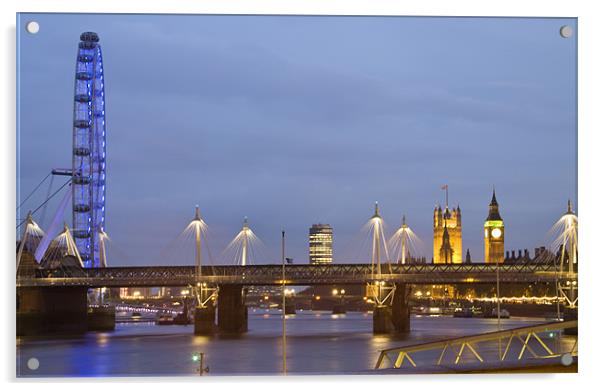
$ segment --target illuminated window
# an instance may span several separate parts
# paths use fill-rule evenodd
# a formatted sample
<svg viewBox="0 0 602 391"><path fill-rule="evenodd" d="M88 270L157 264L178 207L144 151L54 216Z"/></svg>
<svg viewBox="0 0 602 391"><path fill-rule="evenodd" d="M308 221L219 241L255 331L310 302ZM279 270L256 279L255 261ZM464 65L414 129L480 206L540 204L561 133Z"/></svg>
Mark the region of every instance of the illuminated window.
<svg viewBox="0 0 602 391"><path fill-rule="evenodd" d="M314 224L309 230L309 259L311 264L325 264L332 263L332 244L333 240L332 229L328 224Z"/></svg>

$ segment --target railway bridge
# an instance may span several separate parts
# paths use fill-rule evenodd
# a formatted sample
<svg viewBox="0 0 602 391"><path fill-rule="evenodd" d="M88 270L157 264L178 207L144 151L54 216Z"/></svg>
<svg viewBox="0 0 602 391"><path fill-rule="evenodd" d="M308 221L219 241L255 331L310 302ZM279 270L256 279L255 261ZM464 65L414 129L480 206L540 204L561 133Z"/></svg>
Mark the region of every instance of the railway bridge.
<svg viewBox="0 0 602 391"><path fill-rule="evenodd" d="M247 328L247 312L244 286L270 286L366 285L367 295L375 299L373 315L373 329L375 333L391 333L408 331L410 326L409 298L412 285L425 284L494 284L498 281L502 283L549 283L569 286L577 279L575 274L560 271L554 264L547 263L539 264L382 264L378 274L373 264L332 264L328 265L294 264L284 266L276 264L263 264L240 266L169 266L82 268L75 263L64 262L63 266L51 269L36 267L19 274L17 281L19 314L23 315L21 320L24 324L23 333L27 334L27 328L38 329L35 324L41 322L45 327L61 324L69 330L81 329L77 323L85 322L87 307L87 291L94 288L129 287L185 286L197 289L197 307L195 311L195 334L207 334L215 332L244 332Z"/></svg>

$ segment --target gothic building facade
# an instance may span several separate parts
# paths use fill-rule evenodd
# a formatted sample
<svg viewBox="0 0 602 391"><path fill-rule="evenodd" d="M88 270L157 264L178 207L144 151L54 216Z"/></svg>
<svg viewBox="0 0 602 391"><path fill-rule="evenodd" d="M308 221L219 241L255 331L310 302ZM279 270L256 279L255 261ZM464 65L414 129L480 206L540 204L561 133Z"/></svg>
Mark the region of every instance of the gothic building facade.
<svg viewBox="0 0 602 391"><path fill-rule="evenodd" d="M461 212L459 206L450 210L447 205L444 210L439 206L435 207L433 225L434 232L433 247L433 263L437 264L448 263L462 263L462 235Z"/></svg>

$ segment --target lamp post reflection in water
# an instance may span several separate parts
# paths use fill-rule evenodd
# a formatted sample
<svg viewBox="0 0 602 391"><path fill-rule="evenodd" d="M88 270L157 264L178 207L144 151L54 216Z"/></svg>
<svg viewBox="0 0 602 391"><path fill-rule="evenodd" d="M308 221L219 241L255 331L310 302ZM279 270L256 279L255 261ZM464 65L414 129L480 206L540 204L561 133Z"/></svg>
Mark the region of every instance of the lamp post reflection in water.
<svg viewBox="0 0 602 391"><path fill-rule="evenodd" d="M285 376L287 372L286 353L286 313L285 276L285 232L286 231L282 230L282 277L282 338L283 360L283 373Z"/></svg>

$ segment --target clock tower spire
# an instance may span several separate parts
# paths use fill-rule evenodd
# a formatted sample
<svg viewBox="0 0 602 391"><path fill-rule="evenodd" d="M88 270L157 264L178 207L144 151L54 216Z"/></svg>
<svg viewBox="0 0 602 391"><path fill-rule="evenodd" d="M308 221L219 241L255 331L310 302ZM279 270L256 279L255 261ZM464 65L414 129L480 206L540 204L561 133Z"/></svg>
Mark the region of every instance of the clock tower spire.
<svg viewBox="0 0 602 391"><path fill-rule="evenodd" d="M504 259L504 243L505 229L503 220L499 212L499 206L496 197L495 189L494 187L492 199L490 203L488 216L484 224L484 257L486 263L503 263Z"/></svg>

